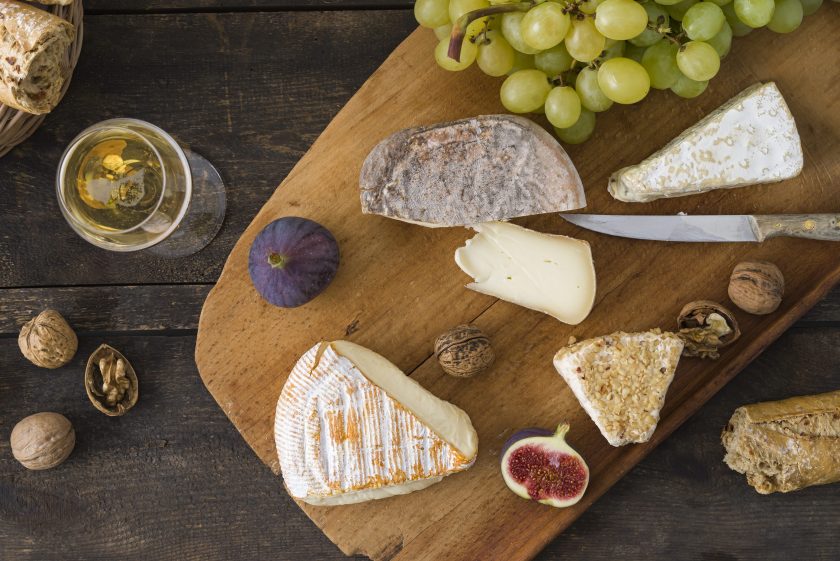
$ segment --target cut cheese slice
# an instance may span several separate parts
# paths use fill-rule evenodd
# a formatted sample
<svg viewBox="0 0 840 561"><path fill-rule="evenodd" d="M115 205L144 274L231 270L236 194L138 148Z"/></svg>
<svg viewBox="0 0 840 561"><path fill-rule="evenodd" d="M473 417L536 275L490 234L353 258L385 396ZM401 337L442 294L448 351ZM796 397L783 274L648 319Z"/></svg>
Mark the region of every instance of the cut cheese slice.
<svg viewBox="0 0 840 561"><path fill-rule="evenodd" d="M710 114L639 164L621 169L610 177L608 188L610 193L617 199L628 202L644 202L661 198L682 196L723 188L732 188L755 184L775 182L797 176L802 170L803 154L794 118L774 82L751 86Z"/></svg>
<svg viewBox="0 0 840 561"><path fill-rule="evenodd" d="M275 441L286 487L294 498L316 505L347 504L412 492L438 482L445 476L468 468L474 463L477 452L477 435L466 413L457 407L433 395L383 357L368 349L346 341L315 344L296 364L285 384L278 401L275 418Z"/></svg>
<svg viewBox="0 0 840 561"><path fill-rule="evenodd" d="M567 324L576 325L588 316L594 303L596 288L595 272L589 243L564 236L545 234L504 222L493 222L472 226L478 233L455 252L455 261L460 268L475 280L467 288L548 314Z"/></svg>
<svg viewBox="0 0 840 561"><path fill-rule="evenodd" d="M583 341L561 349L554 357L554 366L567 383L584 409L611 445L617 446L648 441L655 430L667 391L672 381L683 347L683 339L672 333L662 333L658 329L641 333L616 333Z"/></svg>
<svg viewBox="0 0 840 561"><path fill-rule="evenodd" d="M366 158L360 174L360 195L362 211L429 227L462 226L535 214L573 210L585 206L585 195L579 175L564 149L546 130L528 119L509 115L486 115L458 121L402 130L381 141Z"/></svg>

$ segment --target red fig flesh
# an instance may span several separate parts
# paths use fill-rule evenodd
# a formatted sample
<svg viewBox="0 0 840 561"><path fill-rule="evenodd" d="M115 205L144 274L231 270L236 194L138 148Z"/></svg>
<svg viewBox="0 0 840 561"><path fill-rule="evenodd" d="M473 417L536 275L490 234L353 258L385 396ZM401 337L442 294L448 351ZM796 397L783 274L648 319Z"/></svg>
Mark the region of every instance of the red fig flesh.
<svg viewBox="0 0 840 561"><path fill-rule="evenodd" d="M565 442L565 436L569 429L569 424L561 424L555 432L537 428L525 429L514 434L507 442L502 454L501 467L504 481L513 492L522 497L555 507L566 507L577 503L583 495L587 487L589 479L589 469L582 457Z"/></svg>

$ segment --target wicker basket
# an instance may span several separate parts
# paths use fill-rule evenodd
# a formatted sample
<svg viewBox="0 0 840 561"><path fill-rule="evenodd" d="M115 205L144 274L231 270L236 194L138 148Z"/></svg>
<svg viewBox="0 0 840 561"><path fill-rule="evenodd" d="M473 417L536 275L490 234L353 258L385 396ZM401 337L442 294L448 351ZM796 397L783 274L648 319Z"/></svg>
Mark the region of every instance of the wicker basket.
<svg viewBox="0 0 840 561"><path fill-rule="evenodd" d="M17 145L34 133L46 115L34 115L8 107L0 103L0 158ZM65 6L51 6L51 12L65 19L76 27L76 37L66 53L63 65L66 75L61 94L62 98L68 88L71 77L79 57L82 45L83 35L83 11L82 0L75 0L72 4Z"/></svg>

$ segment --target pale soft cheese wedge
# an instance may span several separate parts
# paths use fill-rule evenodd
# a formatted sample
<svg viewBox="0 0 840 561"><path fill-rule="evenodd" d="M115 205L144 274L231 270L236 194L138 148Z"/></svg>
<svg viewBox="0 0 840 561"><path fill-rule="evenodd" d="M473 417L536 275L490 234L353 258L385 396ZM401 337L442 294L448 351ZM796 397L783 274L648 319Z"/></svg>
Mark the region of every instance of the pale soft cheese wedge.
<svg viewBox="0 0 840 561"><path fill-rule="evenodd" d="M293 497L314 505L334 505L354 503L408 493L430 486L450 474L467 469L474 463L477 453L477 435L467 414L457 406L436 397L382 356L366 348L347 341L319 342L300 358L286 381L277 404L275 419L275 442L286 487Z"/></svg>
<svg viewBox="0 0 840 561"><path fill-rule="evenodd" d="M623 168L610 177L608 190L616 199L627 202L644 202L662 198L683 196L723 188L733 188L747 185L776 182L797 176L802 171L803 157L800 139L793 116L774 82L751 86L681 134L660 150L637 165Z"/></svg>
<svg viewBox="0 0 840 561"><path fill-rule="evenodd" d="M663 333L657 330L639 333L616 333L583 341L560 349L554 357L554 366L567 383L583 408L612 446L649 441L656 427L667 391L672 381L684 344L681 338L672 333Z"/></svg>
<svg viewBox="0 0 840 561"><path fill-rule="evenodd" d="M477 234L456 250L455 261L460 268L475 280L466 287L547 314L567 324L576 325L587 317L593 307L596 290L595 271L590 248L587 242L564 236L544 234L505 222L490 222L473 226Z"/></svg>

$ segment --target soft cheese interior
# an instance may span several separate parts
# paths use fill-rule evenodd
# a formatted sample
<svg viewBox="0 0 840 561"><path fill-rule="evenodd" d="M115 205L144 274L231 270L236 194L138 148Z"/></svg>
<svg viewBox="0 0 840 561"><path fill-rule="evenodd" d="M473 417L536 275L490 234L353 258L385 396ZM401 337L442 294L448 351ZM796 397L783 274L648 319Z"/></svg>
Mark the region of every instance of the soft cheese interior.
<svg viewBox="0 0 840 561"><path fill-rule="evenodd" d="M291 495L311 504L332 505L353 503L407 493L424 488L439 481L445 476L470 467L477 455L477 436L466 413L452 404L438 398L407 376L388 360L367 348L345 341L316 344L298 361L281 392L275 419L275 439L285 483Z"/></svg>
<svg viewBox="0 0 840 561"><path fill-rule="evenodd" d="M492 222L472 226L478 233L455 252L455 261L460 268L475 280L466 286L473 290L548 314L567 324L576 325L588 316L594 303L596 288L595 272L590 247L587 242L564 236L544 234L504 222Z"/></svg>
<svg viewBox="0 0 840 561"><path fill-rule="evenodd" d="M639 164L621 169L612 175L609 182L609 192L617 199L628 202L643 202L666 197L676 197L722 188L732 188L747 185L780 181L800 174L803 164L803 154L794 118L775 83L769 82L748 88L681 134L660 150Z"/></svg>

